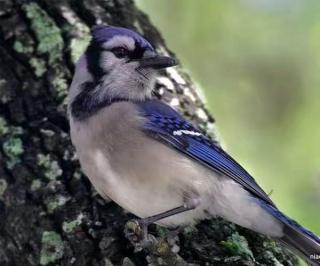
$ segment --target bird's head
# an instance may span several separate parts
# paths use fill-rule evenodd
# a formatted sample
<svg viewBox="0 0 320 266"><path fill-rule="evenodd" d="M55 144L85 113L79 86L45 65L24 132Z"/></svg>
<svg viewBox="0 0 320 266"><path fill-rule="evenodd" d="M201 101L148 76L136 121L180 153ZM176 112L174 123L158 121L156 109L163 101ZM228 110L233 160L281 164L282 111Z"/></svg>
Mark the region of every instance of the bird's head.
<svg viewBox="0 0 320 266"><path fill-rule="evenodd" d="M136 100L143 100L151 97L152 91L154 86L157 70L176 65L176 60L170 57L159 55L148 41L135 32L125 28L101 25L92 27L92 40L84 53L77 62L74 77L69 92L69 105L71 109L71 114L79 116L83 115L87 116L103 106L105 102L115 99Z"/></svg>
<svg viewBox="0 0 320 266"><path fill-rule="evenodd" d="M151 95L156 75L158 69L160 69L176 65L176 61L173 58L159 55L148 41L135 32L125 28L101 25L93 26L91 42L78 62L76 66L76 71L74 79L78 78L76 83L80 85L80 79L84 82L92 82L96 85L95 92L96 96L100 97L119 98L126 98L130 100L142 100ZM84 71L88 72L84 75Z"/></svg>
<svg viewBox="0 0 320 266"><path fill-rule="evenodd" d="M114 81L119 80L124 80L124 82L130 82L131 79L138 79L139 83L146 83L145 79L147 79L154 74L155 70L172 66L176 64L175 60L169 57L161 56L157 54L155 50L149 42L137 33L125 28L99 25L92 28L92 40L86 51L86 57L88 61L88 69L97 79L111 77Z"/></svg>

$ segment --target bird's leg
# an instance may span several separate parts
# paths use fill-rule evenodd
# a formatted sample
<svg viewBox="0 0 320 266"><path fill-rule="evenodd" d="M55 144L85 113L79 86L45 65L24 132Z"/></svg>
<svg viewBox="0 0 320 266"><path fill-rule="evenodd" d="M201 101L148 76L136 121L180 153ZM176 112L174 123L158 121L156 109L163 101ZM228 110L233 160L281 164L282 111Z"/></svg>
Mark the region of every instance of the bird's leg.
<svg viewBox="0 0 320 266"><path fill-rule="evenodd" d="M170 217L174 215L188 211L193 209L196 207L189 207L184 205L179 207L178 207L164 212L159 214L138 220L139 223L143 230L145 236L147 236L148 227L149 225L154 223L165 218Z"/></svg>
<svg viewBox="0 0 320 266"><path fill-rule="evenodd" d="M125 231L126 236L131 242L135 242L142 241L143 243L147 243L148 241L148 226L151 224L168 217L188 211L195 209L200 203L200 201L198 197L196 198L192 198L188 197L185 201L184 205L180 206L164 212L148 217L137 220L129 221L126 225L126 233ZM134 238L131 236L135 235L135 237Z"/></svg>
<svg viewBox="0 0 320 266"><path fill-rule="evenodd" d="M144 230L145 233L147 233L147 229L149 225L165 218L194 209L200 204L200 201L198 197L192 197L192 199L189 195L189 197L185 197L184 204L185 205L180 206L164 212L148 217L139 220L139 223Z"/></svg>

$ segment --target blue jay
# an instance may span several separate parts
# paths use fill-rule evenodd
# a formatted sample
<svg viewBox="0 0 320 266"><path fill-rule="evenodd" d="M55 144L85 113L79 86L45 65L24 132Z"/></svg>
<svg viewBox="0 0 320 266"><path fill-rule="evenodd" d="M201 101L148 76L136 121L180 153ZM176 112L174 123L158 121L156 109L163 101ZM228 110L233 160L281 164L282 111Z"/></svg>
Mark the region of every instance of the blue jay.
<svg viewBox="0 0 320 266"><path fill-rule="evenodd" d="M99 25L92 28L92 39L87 49L77 62L74 76L69 92L69 116L72 141L75 147L83 170L102 197L110 198L125 209L141 218L143 224L157 223L166 227L193 224L202 219L219 216L239 225L274 238L286 245L301 255L313 265L320 265L320 261L312 260L309 256L320 255L320 239L315 235L282 213L256 182L252 176L220 147L168 105L152 98L152 94L158 70L176 65L176 61L172 58L158 54L150 43L137 33L124 28Z"/></svg>

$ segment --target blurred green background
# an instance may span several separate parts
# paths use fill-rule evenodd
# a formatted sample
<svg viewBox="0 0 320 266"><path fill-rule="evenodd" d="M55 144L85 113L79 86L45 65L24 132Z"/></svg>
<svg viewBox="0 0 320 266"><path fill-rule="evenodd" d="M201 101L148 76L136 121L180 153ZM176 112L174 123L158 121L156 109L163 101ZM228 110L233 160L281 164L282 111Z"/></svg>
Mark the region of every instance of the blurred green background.
<svg viewBox="0 0 320 266"><path fill-rule="evenodd" d="M272 191L272 199L277 203L278 207L316 233L320 236L320 57L320 1L316 0L222 0L136 0L138 6L148 14L155 25L160 29L170 48L181 60L183 65L204 91L207 98L207 105L217 120L218 129L230 154L251 172L264 189L268 192Z"/></svg>

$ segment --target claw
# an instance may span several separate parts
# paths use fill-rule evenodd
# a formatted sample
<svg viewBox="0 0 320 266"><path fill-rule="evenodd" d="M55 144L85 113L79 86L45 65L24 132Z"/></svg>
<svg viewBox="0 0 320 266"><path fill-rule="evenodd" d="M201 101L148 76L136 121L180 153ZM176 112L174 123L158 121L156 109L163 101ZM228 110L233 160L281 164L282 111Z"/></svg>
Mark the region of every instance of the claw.
<svg viewBox="0 0 320 266"><path fill-rule="evenodd" d="M138 242L144 239L145 238L143 229L138 220L130 220L126 223L125 228L125 236L132 242Z"/></svg>
<svg viewBox="0 0 320 266"><path fill-rule="evenodd" d="M148 234L148 225L144 223L140 220L131 220L126 223L124 234L125 232L125 237L130 241L135 248L136 252L140 251L145 248L149 248L156 242L156 238L151 235Z"/></svg>

